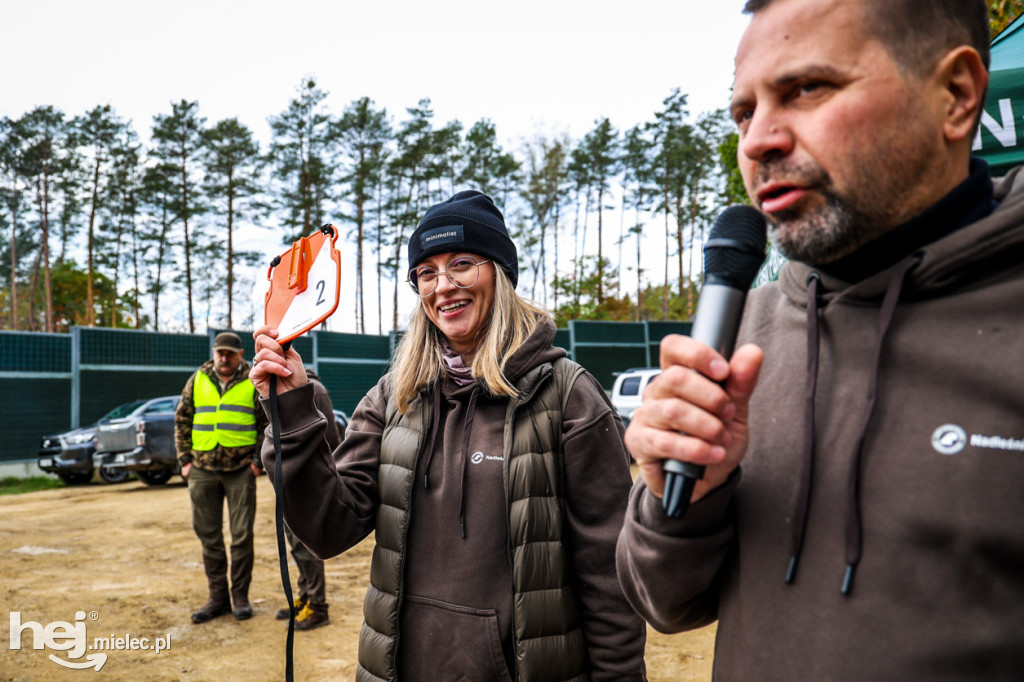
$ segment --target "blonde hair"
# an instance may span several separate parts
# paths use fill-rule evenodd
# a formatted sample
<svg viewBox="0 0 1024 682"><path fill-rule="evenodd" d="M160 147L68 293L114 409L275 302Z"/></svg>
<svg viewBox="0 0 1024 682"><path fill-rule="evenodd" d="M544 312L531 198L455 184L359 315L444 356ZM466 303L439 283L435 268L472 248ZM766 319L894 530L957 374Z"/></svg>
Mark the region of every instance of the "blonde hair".
<svg viewBox="0 0 1024 682"><path fill-rule="evenodd" d="M471 371L474 378L481 378L490 393L497 396L515 396L517 392L504 373L508 360L521 347L542 321L551 319L549 313L534 303L516 294L510 280L502 268L495 265L495 295L490 317L480 333ZM445 376L446 366L442 353L443 335L427 316L421 303L412 313L408 329L399 343L388 379L392 396L400 413L406 414L419 393Z"/></svg>

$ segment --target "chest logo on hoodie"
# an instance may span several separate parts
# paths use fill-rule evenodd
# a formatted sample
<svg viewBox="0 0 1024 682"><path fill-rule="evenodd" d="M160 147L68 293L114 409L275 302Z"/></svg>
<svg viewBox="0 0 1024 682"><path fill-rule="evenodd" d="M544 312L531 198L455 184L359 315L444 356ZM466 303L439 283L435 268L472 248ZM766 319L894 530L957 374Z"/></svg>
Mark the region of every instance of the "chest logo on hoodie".
<svg viewBox="0 0 1024 682"><path fill-rule="evenodd" d="M967 443L967 435L965 430L961 427L955 424L946 424L937 428L933 433L931 439L931 443L934 449L938 452L945 455L953 455L962 451Z"/></svg>
<svg viewBox="0 0 1024 682"><path fill-rule="evenodd" d="M485 460L492 461L503 461L503 456L485 455L482 451L477 451L471 455L470 462L475 465L481 463Z"/></svg>

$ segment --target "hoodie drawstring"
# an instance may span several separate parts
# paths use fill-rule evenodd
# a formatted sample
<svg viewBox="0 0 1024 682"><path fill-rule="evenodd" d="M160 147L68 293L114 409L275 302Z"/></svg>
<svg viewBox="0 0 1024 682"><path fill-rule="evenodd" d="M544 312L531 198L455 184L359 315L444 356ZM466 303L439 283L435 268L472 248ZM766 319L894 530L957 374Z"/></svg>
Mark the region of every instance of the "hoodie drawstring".
<svg viewBox="0 0 1024 682"><path fill-rule="evenodd" d="M477 382L471 390L467 411L464 433L463 446L461 450L460 502L459 520L462 538L466 539L465 508L465 480L467 468L468 452L469 443L474 419L476 404L480 391L480 386Z"/></svg>
<svg viewBox="0 0 1024 682"><path fill-rule="evenodd" d="M784 581L789 585L793 582L806 530L812 480L814 453L814 407L817 383L820 339L818 311L818 289L820 282L820 276L813 272L808 279L807 316L807 374L805 394L803 463L796 505L793 517L793 533L791 543L791 556Z"/></svg>
<svg viewBox="0 0 1024 682"><path fill-rule="evenodd" d="M855 454L851 467L848 491L848 508L846 535L846 566L841 590L843 595L848 596L852 593L854 573L862 553L862 523L859 497L861 466L865 439L876 403L883 344L893 318L907 273L921 263L923 256L919 253L906 260L894 276L884 296L879 317L879 331L873 371L869 389L867 406L858 439Z"/></svg>
<svg viewBox="0 0 1024 682"><path fill-rule="evenodd" d="M441 406L441 389L440 382L435 384L434 393L434 407L433 411L430 441L427 451L427 457L424 470L424 489L429 488L429 470L432 459L439 426Z"/></svg>
<svg viewBox="0 0 1024 682"><path fill-rule="evenodd" d="M471 390L467 408L463 442L461 450L461 456L459 525L462 539L466 539L465 508L465 481L467 469L469 443L473 424L477 400L481 390L480 385L476 383ZM442 394L441 383L437 383L434 390L434 405L430 438L424 468L424 488L429 489L429 471L433 456L439 429Z"/></svg>
<svg viewBox="0 0 1024 682"><path fill-rule="evenodd" d="M865 413L856 442L856 447L850 469L847 496L847 513L845 554L846 566L841 589L842 595L849 596L852 592L854 574L862 553L862 525L859 496L864 443L876 404L881 360L885 339L891 325L907 273L921 263L923 256L919 253L907 259L891 280L882 302L879 317L879 332ZM806 530L811 496L815 447L815 405L820 345L820 332L818 311L820 276L813 272L808 279L807 314L807 377L805 394L803 463L793 518L793 532L791 542L791 554L785 577L786 584L793 584Z"/></svg>

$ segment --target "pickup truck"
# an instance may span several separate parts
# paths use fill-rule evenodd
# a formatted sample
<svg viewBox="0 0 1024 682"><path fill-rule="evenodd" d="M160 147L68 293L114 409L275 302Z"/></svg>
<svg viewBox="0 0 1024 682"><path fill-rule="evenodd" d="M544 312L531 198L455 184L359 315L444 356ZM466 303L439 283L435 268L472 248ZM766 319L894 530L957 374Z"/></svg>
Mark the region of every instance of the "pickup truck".
<svg viewBox="0 0 1024 682"><path fill-rule="evenodd" d="M180 397L176 395L150 400L140 404L134 412L124 418L111 420L97 425L96 440L96 450L93 456L93 465L111 471L124 470L134 472L138 479L149 486L163 485L175 474L180 472L177 460L174 425L175 410ZM332 413L339 432L343 439L348 423L348 417L344 412L336 409Z"/></svg>
<svg viewBox="0 0 1024 682"><path fill-rule="evenodd" d="M139 480L148 485L162 485L179 471L176 454L174 435L174 423L175 409L181 396L176 395L150 399L141 403L132 413L118 419L113 419L97 425L96 434L96 448L93 458L93 466L133 472Z"/></svg>
<svg viewBox="0 0 1024 682"><path fill-rule="evenodd" d="M94 471L93 458L95 450L97 426L115 419L119 419L135 412L145 401L136 400L118 406L102 417L95 423L59 434L49 435L42 438L37 461L39 468L45 472L55 474L67 485L87 484L92 480ZM95 471L100 480L105 483L121 483L128 479L129 472L123 469L117 470L101 467Z"/></svg>

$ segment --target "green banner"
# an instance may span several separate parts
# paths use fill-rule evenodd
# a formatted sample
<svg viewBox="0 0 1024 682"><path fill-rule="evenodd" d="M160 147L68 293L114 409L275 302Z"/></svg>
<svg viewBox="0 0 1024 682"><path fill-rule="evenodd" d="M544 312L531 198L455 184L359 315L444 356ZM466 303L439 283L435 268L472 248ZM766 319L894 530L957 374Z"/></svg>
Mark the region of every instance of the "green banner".
<svg viewBox="0 0 1024 682"><path fill-rule="evenodd" d="M986 160L990 164L992 176L1001 176L1015 166L1024 164L1024 68L994 71L990 75L989 90L979 132L974 143L973 154Z"/></svg>

